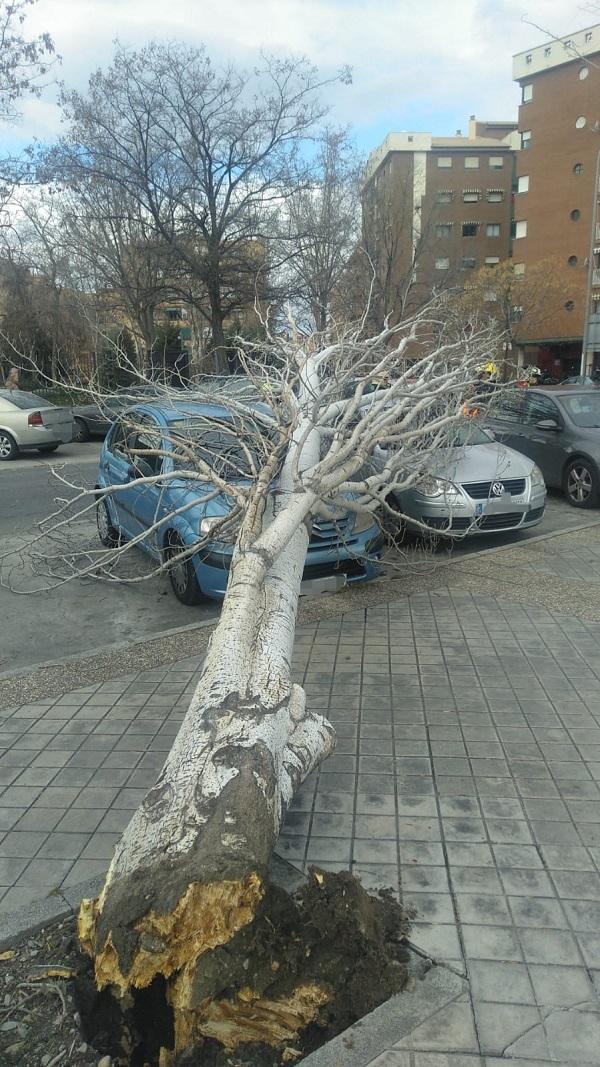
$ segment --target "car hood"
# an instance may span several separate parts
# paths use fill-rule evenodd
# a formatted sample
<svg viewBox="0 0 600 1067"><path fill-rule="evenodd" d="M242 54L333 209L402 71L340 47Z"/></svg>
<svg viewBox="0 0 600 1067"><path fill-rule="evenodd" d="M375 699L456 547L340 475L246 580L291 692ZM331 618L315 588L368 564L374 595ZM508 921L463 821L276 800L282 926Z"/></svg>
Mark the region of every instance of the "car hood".
<svg viewBox="0 0 600 1067"><path fill-rule="evenodd" d="M528 477L534 465L531 459L512 449L497 442L491 442L483 444L468 445L455 449L441 449L430 469L430 474L457 483Z"/></svg>

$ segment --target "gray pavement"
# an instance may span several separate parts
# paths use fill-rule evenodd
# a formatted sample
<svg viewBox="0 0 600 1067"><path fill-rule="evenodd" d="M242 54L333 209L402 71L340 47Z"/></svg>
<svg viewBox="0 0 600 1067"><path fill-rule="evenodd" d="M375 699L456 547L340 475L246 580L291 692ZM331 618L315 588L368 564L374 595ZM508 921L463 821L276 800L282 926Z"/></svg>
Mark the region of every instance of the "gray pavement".
<svg viewBox="0 0 600 1067"><path fill-rule="evenodd" d="M54 511L57 497L72 499L76 490L56 480L51 471L56 466L74 486L93 486L101 443L94 441L82 444L68 443L50 457L26 452L14 462L0 464L0 617L10 619L0 642L0 672L24 670L35 665L146 638L168 630L217 618L221 607L213 601L189 609L175 600L165 575L148 577L153 565L139 549L124 557L119 573L125 578L143 579L135 584L100 583L92 579L76 579L60 586L48 580L46 561L32 563L32 548L28 544L36 524ZM600 520L599 511L582 512L567 505L561 494L553 493L549 498L547 513L542 525L526 532L471 538L453 543L450 552L441 549L434 557L420 546L409 545L406 552L390 552L391 574L410 585L413 576L422 576L450 560L469 560L490 547L525 543L538 534L571 529L583 521ZM75 522L68 532L68 547L99 548L92 515L88 521ZM45 538L34 549L47 557L57 550L54 539Z"/></svg>
<svg viewBox="0 0 600 1067"><path fill-rule="evenodd" d="M48 569L45 560L32 561L33 549L45 558L59 548L88 547L93 551L99 546L93 513L86 521L75 521L68 531L68 540L60 547L55 538L46 538L31 546L37 523L54 512L57 498L72 499L77 490L58 481L51 472L54 465L75 486L94 486L100 443L90 442L84 444L68 444L51 457L43 458L36 453L25 453L15 462L0 464L0 617L10 619L10 627L4 628L0 648L0 671L15 670L127 641L132 642L161 631L216 617L221 609L218 603L211 601L190 610L176 600L165 575L150 577L136 584L101 583L92 579L76 579L59 586L47 577ZM141 578L153 569L148 557L136 550L125 557L118 573L127 578Z"/></svg>
<svg viewBox="0 0 600 1067"><path fill-rule="evenodd" d="M365 1067L496 1067L498 1062L600 1064L600 622L457 588L441 588L299 626L293 666L313 708L325 709L339 733L337 751L301 788L288 815L277 850L294 864L353 869L369 887L402 886L404 901L416 911L411 939L423 951L469 978L469 989L384 1052L362 1058ZM105 871L117 837L159 770L185 711L200 661L194 657L163 667L101 682L4 711L0 733L1 911L5 912Z"/></svg>

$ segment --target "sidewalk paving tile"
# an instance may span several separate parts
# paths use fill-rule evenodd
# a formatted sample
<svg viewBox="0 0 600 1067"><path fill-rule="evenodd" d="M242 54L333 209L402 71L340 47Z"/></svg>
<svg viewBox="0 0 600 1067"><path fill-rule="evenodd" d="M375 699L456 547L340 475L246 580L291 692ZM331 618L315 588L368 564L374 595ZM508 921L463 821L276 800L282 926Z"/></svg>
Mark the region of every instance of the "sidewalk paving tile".
<svg viewBox="0 0 600 1067"><path fill-rule="evenodd" d="M547 609L448 588L299 627L293 667L313 704L329 714L339 733L337 753L301 787L291 806L277 849L295 863L353 869L370 889L402 886L406 903L415 913L410 938L422 951L461 970L466 962L472 1000L463 997L414 1030L404 1043L371 1062L372 1067L497 1067L501 1063L600 1062L600 624L551 614ZM193 689L197 660L190 658L180 663L88 687L9 711L2 717L0 779L0 912L105 871L118 836L159 772Z"/></svg>

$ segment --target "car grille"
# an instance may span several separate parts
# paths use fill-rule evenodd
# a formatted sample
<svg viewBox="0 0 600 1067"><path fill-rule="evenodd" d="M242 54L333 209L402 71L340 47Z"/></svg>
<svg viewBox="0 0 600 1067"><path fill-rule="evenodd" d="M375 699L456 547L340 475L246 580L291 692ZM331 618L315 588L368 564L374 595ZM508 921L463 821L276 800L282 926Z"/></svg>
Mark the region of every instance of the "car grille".
<svg viewBox="0 0 600 1067"><path fill-rule="evenodd" d="M309 551L312 549L319 549L328 544L336 544L351 535L353 523L350 515L345 515L335 522L321 520L317 520L313 522L309 544Z"/></svg>
<svg viewBox="0 0 600 1067"><path fill-rule="evenodd" d="M472 526L484 530L495 530L508 529L518 525L523 517L522 512L482 516L476 519L467 517L455 517L451 521L443 517L422 517L422 522L430 527L441 531L458 532L467 530Z"/></svg>
<svg viewBox="0 0 600 1067"><path fill-rule="evenodd" d="M492 481L480 481L482 482L465 483L461 486L469 496L474 499L486 499L490 498L491 492L491 486L495 483ZM494 480L500 482L503 486L505 491L512 495L519 495L525 492L526 478L506 479L499 478Z"/></svg>

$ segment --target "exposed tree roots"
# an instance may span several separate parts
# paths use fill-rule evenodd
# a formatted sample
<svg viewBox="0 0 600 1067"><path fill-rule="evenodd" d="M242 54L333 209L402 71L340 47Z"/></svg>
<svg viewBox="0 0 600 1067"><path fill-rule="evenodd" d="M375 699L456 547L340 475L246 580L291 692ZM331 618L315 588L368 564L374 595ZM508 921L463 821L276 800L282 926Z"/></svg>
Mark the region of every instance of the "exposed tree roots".
<svg viewBox="0 0 600 1067"><path fill-rule="evenodd" d="M102 947L96 944L97 911L93 902L84 902L79 920L82 946L95 958L96 972L78 982L78 997L87 1039L126 1067L227 1067L231 1065L265 1067L293 1063L402 988L406 980L405 952L401 944L407 925L402 909L389 895L370 896L349 873L330 874L313 868L305 885L293 896L274 884L264 884L255 876L248 876L243 887L190 885L169 915L149 914L138 924L139 942L125 974L108 939Z"/></svg>

